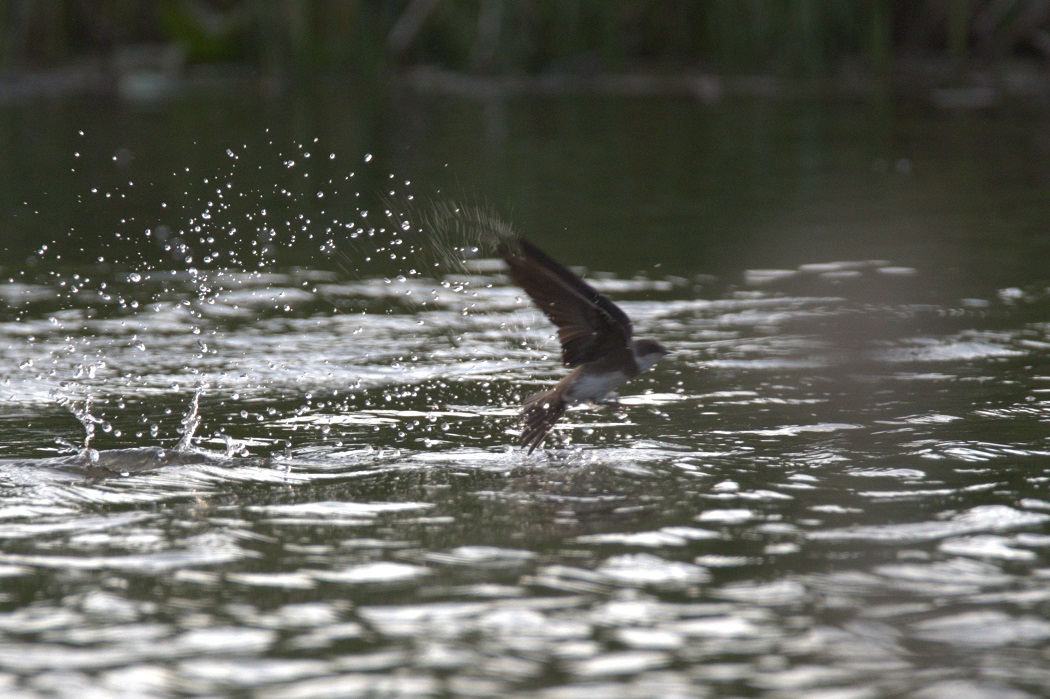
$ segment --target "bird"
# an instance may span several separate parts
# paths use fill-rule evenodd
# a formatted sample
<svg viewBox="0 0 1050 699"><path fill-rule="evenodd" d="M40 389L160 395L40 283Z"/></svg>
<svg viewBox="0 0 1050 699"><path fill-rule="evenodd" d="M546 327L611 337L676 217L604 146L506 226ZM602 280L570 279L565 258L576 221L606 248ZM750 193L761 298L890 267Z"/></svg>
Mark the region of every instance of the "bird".
<svg viewBox="0 0 1050 699"><path fill-rule="evenodd" d="M622 309L579 277L522 236L514 235L505 244L503 255L513 281L525 291L535 304L557 328L563 364L573 370L552 387L527 397L523 402L521 445L531 454L543 441L569 405L587 402L603 405L610 393L631 378L649 369L670 351L653 339L632 339L632 322Z"/></svg>

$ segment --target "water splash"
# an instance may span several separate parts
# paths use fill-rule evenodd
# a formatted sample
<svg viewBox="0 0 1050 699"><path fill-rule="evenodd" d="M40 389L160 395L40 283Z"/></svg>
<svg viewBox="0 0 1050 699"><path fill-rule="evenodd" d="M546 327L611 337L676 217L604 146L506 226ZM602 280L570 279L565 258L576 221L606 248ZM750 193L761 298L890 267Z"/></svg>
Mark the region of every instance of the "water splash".
<svg viewBox="0 0 1050 699"><path fill-rule="evenodd" d="M104 263L122 270L114 276L102 268L71 273L61 270L62 240L40 250L54 266L50 282L62 291L61 304L79 312L89 297L97 307L83 314L57 313L48 341L72 357L93 350L98 362L78 365L70 385L94 387L95 411L136 440L154 441L170 427L134 410L140 405L157 405L136 399L139 390L166 391L204 381L210 390L240 403L244 394L284 386L307 398L303 407L268 405L267 417L307 419L293 424L341 441L324 418L325 409L349 413L376 405L389 409L413 403L392 429L397 438L413 440L432 431L416 410L424 400L427 414L452 414L437 396L479 374L491 374L529 358L510 354L526 346L516 318L493 320L509 303L494 273L501 261L489 258L514 234L510 224L486 206L417 199L410 181L378 173L368 158L359 175L316 162L305 143L289 151L271 142L261 150L223 149L229 159L208 172L187 167L175 172L159 216L145 221L112 207L124 194L89 197L96 214L118 216L113 240L106 241ZM361 326L377 326L397 335L395 348L362 342L334 349L331 342L316 350L325 363L290 379L296 360L258 363L259 344L224 341L239 334L225 322L247 322L270 337L268 325L329 316L370 316ZM182 423L176 451L193 451L199 423L200 383ZM322 252L324 265L336 264L353 283L344 284L334 269L285 272L308 249ZM484 382L484 399L457 397L456 402L489 404L507 384ZM311 398L299 385L321 380L325 393L339 400ZM507 352L482 350L484 334L502 335ZM110 360L120 373L101 377ZM246 408L239 413L246 420L262 415ZM182 412L178 406L164 409L174 419ZM238 450L227 440L227 452Z"/></svg>
<svg viewBox="0 0 1050 699"><path fill-rule="evenodd" d="M427 241L438 261L452 269L467 270L467 260L498 254L503 246L516 235L511 225L500 217L495 210L477 205L466 205L451 201L435 202L422 214L427 233Z"/></svg>
<svg viewBox="0 0 1050 699"><path fill-rule="evenodd" d="M226 434L218 436L223 440L225 450L224 456L228 459L238 456L244 457L249 454L246 444Z"/></svg>
<svg viewBox="0 0 1050 699"><path fill-rule="evenodd" d="M86 460L92 464L97 464L99 460L99 452L90 446L91 442L95 435L96 425L106 425L105 421L91 413L91 400L90 396L85 397L83 403L78 405L76 400L68 396L59 395L53 396L58 404L68 409L84 428L85 434L83 444L77 451L79 457ZM63 445L69 444L63 441L58 442Z"/></svg>
<svg viewBox="0 0 1050 699"><path fill-rule="evenodd" d="M182 437L175 447L175 451L180 452L185 452L191 450L193 437L200 423L199 408L199 401L201 396L210 385L203 381L198 383L188 409L181 422L181 429Z"/></svg>

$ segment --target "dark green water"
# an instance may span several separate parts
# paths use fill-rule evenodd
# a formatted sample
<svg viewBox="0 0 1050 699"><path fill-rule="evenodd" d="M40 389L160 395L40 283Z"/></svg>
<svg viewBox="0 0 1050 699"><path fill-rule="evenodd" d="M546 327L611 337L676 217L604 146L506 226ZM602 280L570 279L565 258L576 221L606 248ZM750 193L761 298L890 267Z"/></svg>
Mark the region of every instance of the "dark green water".
<svg viewBox="0 0 1050 699"><path fill-rule="evenodd" d="M1041 697L1047 689L1050 524L1046 265L1050 212L1050 136L1043 113L1020 104L980 113L939 111L920 103L779 99L475 98L421 95L399 85L374 92L331 85L276 99L248 93L184 94L158 104L58 99L0 106L0 299L0 685L6 696L537 697ZM490 259L438 266L427 211L447 200L487 207L624 306L640 335L657 338L675 352L623 389L619 409L571 411L543 450L528 458L515 446L520 398L562 374L551 329Z"/></svg>

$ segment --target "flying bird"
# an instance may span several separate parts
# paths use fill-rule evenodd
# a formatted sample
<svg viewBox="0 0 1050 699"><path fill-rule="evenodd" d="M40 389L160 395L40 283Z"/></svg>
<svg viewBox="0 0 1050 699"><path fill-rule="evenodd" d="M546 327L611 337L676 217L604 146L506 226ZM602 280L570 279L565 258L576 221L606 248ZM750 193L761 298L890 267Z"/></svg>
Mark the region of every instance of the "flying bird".
<svg viewBox="0 0 1050 699"><path fill-rule="evenodd" d="M671 352L654 340L632 338L632 322L616 304L524 238L515 235L509 242L503 257L510 269L510 276L557 327L564 366L574 369L553 387L530 396L524 402L522 414L523 429L520 441L530 454L539 446L569 405L585 402L601 404L612 391L631 378L652 367L658 359Z"/></svg>

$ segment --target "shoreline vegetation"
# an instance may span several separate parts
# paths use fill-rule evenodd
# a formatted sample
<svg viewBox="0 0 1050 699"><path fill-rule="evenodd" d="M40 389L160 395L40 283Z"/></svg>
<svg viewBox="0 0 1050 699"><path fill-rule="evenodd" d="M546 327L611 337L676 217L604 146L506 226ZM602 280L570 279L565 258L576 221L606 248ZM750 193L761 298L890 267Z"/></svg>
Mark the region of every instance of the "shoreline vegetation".
<svg viewBox="0 0 1050 699"><path fill-rule="evenodd" d="M544 2L537 0L401 0L394 2L215 0L107 0L93 4L70 0L13 0L0 6L0 102L72 94L112 94L139 102L162 99L183 89L244 87L277 94L328 76L349 76L353 84L368 84L392 78L416 91L485 98L532 94L682 95L710 103L731 95L860 95L890 92L923 98L942 108L987 108L1007 97L1050 105L1050 3L1021 0L892 0L612 1Z"/></svg>

